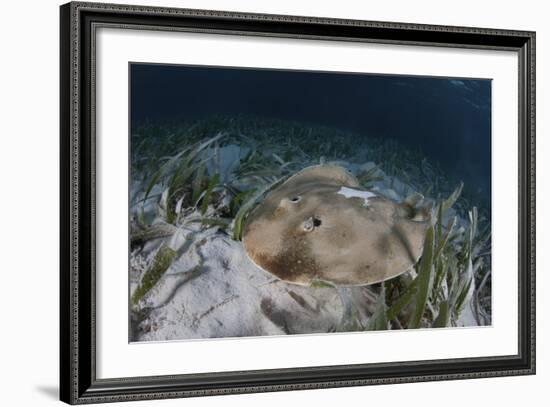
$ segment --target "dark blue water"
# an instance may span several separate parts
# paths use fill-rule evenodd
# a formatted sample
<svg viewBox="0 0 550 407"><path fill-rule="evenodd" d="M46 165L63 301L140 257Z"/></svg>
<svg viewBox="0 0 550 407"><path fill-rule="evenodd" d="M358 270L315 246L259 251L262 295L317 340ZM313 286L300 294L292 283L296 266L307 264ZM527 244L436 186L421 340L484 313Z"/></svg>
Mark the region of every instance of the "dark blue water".
<svg viewBox="0 0 550 407"><path fill-rule="evenodd" d="M309 124L333 127L367 137L390 137L413 149L420 148L429 159L439 163L443 169L453 177L464 181L471 191L483 195L485 200L490 201L491 170L491 81L487 79L441 78L359 74L221 68L168 65L132 64L130 69L131 77L131 123L168 120L194 120L213 115L246 115L296 121Z"/></svg>

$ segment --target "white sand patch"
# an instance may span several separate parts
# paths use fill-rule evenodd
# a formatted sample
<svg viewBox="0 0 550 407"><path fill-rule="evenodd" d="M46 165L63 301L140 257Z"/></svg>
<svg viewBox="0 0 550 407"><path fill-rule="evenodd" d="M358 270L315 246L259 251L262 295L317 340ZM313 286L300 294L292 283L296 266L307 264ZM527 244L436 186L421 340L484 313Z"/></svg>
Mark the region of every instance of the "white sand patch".
<svg viewBox="0 0 550 407"><path fill-rule="evenodd" d="M345 319L342 294L333 288L316 288L304 287L284 282L255 266L247 256L241 243L220 232L216 233L208 232L190 232L181 253L159 281L144 297L140 303L142 309L149 309L147 317L140 323L134 339L138 341L251 336L276 335L295 333L320 333L340 330ZM343 290L350 295L355 290L351 288ZM362 316L362 323L366 323L366 316Z"/></svg>

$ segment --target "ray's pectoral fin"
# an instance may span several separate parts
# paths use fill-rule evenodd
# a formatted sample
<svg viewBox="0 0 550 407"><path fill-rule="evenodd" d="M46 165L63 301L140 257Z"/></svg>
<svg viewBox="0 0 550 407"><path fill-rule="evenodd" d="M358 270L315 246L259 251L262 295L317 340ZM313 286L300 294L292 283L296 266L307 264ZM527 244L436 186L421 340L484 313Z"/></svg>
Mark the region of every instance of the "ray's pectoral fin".
<svg viewBox="0 0 550 407"><path fill-rule="evenodd" d="M405 253L407 257L411 263L415 264L418 259L419 254L415 252L414 246L409 239L407 231L403 228L402 224L395 224L392 228L392 235L398 243Z"/></svg>

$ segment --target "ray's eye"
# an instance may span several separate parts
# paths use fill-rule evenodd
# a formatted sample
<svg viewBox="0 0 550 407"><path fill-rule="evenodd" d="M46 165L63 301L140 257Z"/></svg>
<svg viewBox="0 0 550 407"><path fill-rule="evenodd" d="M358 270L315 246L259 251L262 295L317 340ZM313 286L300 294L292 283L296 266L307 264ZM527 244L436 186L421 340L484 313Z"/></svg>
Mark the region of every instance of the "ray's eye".
<svg viewBox="0 0 550 407"><path fill-rule="evenodd" d="M321 221L319 218L314 218L313 221L313 226L316 227L320 226L322 222Z"/></svg>
<svg viewBox="0 0 550 407"><path fill-rule="evenodd" d="M301 199L301 197L300 196L296 196L294 197L290 200L291 202L296 203L300 201Z"/></svg>

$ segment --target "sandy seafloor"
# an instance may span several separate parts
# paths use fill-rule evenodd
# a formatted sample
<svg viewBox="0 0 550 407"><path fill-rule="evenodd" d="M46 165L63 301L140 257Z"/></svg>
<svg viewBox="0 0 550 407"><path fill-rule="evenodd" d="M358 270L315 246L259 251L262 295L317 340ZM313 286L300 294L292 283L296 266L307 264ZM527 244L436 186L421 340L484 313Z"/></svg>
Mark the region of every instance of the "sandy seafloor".
<svg viewBox="0 0 550 407"><path fill-rule="evenodd" d="M161 245L168 246L176 252L174 260L156 284L130 311L130 341L160 341L190 339L360 331L365 330L376 307L378 287L370 286L344 287L306 287L284 282L258 267L248 258L240 241L235 241L229 233L217 227L205 227L196 221L202 217L198 210L186 214L182 221L175 225L166 225L158 216L157 202L149 200L145 207L145 214L164 229L164 237L150 240L130 253L130 295L134 292ZM376 174L381 178L372 184L372 191L400 202L418 188L378 169ZM227 175L238 166L239 161L246 152L244 148L232 144L219 148L219 164ZM474 288L472 284L461 313L455 322L456 326L477 326L472 298ZM350 162L339 160L337 164L356 174L374 167L374 162ZM131 186L131 196L143 195L144 184L135 182ZM445 224L457 212L450 209L446 214ZM458 224L466 228L467 220L459 216ZM161 194L162 188L157 184L152 191ZM133 214L139 209L136 205L130 208ZM209 206L206 216L215 209ZM408 275L414 277L415 271L411 270Z"/></svg>

